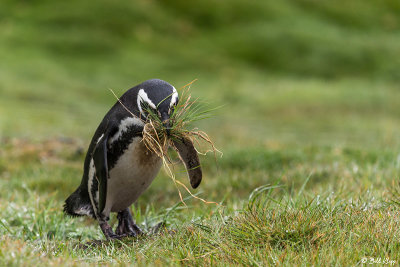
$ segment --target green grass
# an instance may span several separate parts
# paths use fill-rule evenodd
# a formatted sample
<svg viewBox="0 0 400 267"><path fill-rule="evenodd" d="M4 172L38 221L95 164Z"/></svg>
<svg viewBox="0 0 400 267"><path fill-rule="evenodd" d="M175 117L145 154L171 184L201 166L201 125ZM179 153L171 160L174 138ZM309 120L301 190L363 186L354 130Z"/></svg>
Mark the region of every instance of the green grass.
<svg viewBox="0 0 400 267"><path fill-rule="evenodd" d="M307 0L295 1L159 1L81 1L57 2L44 0L32 2L5 0L0 6L0 265L122 265L129 264L154 266L177 265L201 266L252 265L292 265L339 266L360 265L364 257L400 262L399 236L400 110L399 69L400 37L400 7L397 1L366 1L357 0L336 2ZM149 189L131 209L139 226L147 231L159 222L165 221L167 229L159 235L148 235L138 240L129 239L84 249L78 245L104 238L96 222L90 219L65 217L62 211L63 200L79 185L86 150L95 129L107 111L116 101L109 88L120 95L127 89L148 78L162 78L178 88L197 78L190 92L211 107L224 106L211 118L193 123L207 132L224 155L215 162L213 155L201 156L204 178L196 193L202 198L220 203L207 205L185 194L187 208L180 203L178 193L171 179L162 171ZM176 168L177 178L189 185L182 165ZM114 215L110 221L115 227L116 219Z"/></svg>

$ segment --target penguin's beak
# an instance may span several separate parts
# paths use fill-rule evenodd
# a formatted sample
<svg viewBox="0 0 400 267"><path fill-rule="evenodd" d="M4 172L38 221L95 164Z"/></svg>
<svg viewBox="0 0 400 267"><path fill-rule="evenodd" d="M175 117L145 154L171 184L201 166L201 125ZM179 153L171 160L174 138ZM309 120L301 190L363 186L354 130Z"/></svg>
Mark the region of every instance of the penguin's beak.
<svg viewBox="0 0 400 267"><path fill-rule="evenodd" d="M166 130L168 136L170 135L171 125L170 126L169 115L167 113L163 113L161 118L163 125Z"/></svg>

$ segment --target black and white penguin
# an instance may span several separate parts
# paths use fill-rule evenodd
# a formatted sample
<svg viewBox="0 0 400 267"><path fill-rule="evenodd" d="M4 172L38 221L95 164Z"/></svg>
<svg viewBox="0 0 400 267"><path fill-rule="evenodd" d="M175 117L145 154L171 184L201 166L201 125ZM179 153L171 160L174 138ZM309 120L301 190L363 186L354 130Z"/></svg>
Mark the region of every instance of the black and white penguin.
<svg viewBox="0 0 400 267"><path fill-rule="evenodd" d="M144 106L152 108L168 129L170 116L178 101L178 94L175 88L167 82L157 79L153 79L144 82L130 89L124 93L106 115L98 127L92 139L85 159L83 176L80 186L65 201L64 210L68 215L79 216L86 215L97 219L106 239L120 238L126 236L136 236L142 233L133 220L129 208L149 186L161 168L162 159L147 149L142 141L142 133L147 116ZM197 154L190 140L173 141L180 157L187 169L192 187L196 188L201 182L202 174ZM108 223L110 212L117 212L118 224L115 234Z"/></svg>

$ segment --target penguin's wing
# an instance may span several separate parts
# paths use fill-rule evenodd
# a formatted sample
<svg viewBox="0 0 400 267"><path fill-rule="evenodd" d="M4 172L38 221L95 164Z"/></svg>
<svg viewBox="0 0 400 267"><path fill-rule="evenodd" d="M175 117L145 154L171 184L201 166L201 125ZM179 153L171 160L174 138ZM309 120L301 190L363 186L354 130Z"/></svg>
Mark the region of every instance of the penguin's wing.
<svg viewBox="0 0 400 267"><path fill-rule="evenodd" d="M98 212L100 213L104 210L106 200L107 192L107 181L109 178L108 165L107 152L107 145L110 134L115 130L114 127L109 127L105 132L99 139L93 152L92 156L94 163L96 171L96 175L98 180L99 200L99 208Z"/></svg>
<svg viewBox="0 0 400 267"><path fill-rule="evenodd" d="M182 162L183 162L187 170L187 171L191 185L194 189L198 187L202 179L202 172L198 155L196 149L195 149L192 141L188 138L182 138L179 140L173 140L176 149Z"/></svg>

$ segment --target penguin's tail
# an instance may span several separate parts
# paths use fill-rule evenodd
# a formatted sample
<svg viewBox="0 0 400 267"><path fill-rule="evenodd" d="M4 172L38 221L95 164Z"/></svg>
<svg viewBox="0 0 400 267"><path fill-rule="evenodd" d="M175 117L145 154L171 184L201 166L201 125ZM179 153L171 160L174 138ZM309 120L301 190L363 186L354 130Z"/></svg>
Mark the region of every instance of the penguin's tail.
<svg viewBox="0 0 400 267"><path fill-rule="evenodd" d="M64 205L64 213L71 216L85 216L83 215L94 217L94 212L87 192L82 192L82 191L80 187L66 199Z"/></svg>

